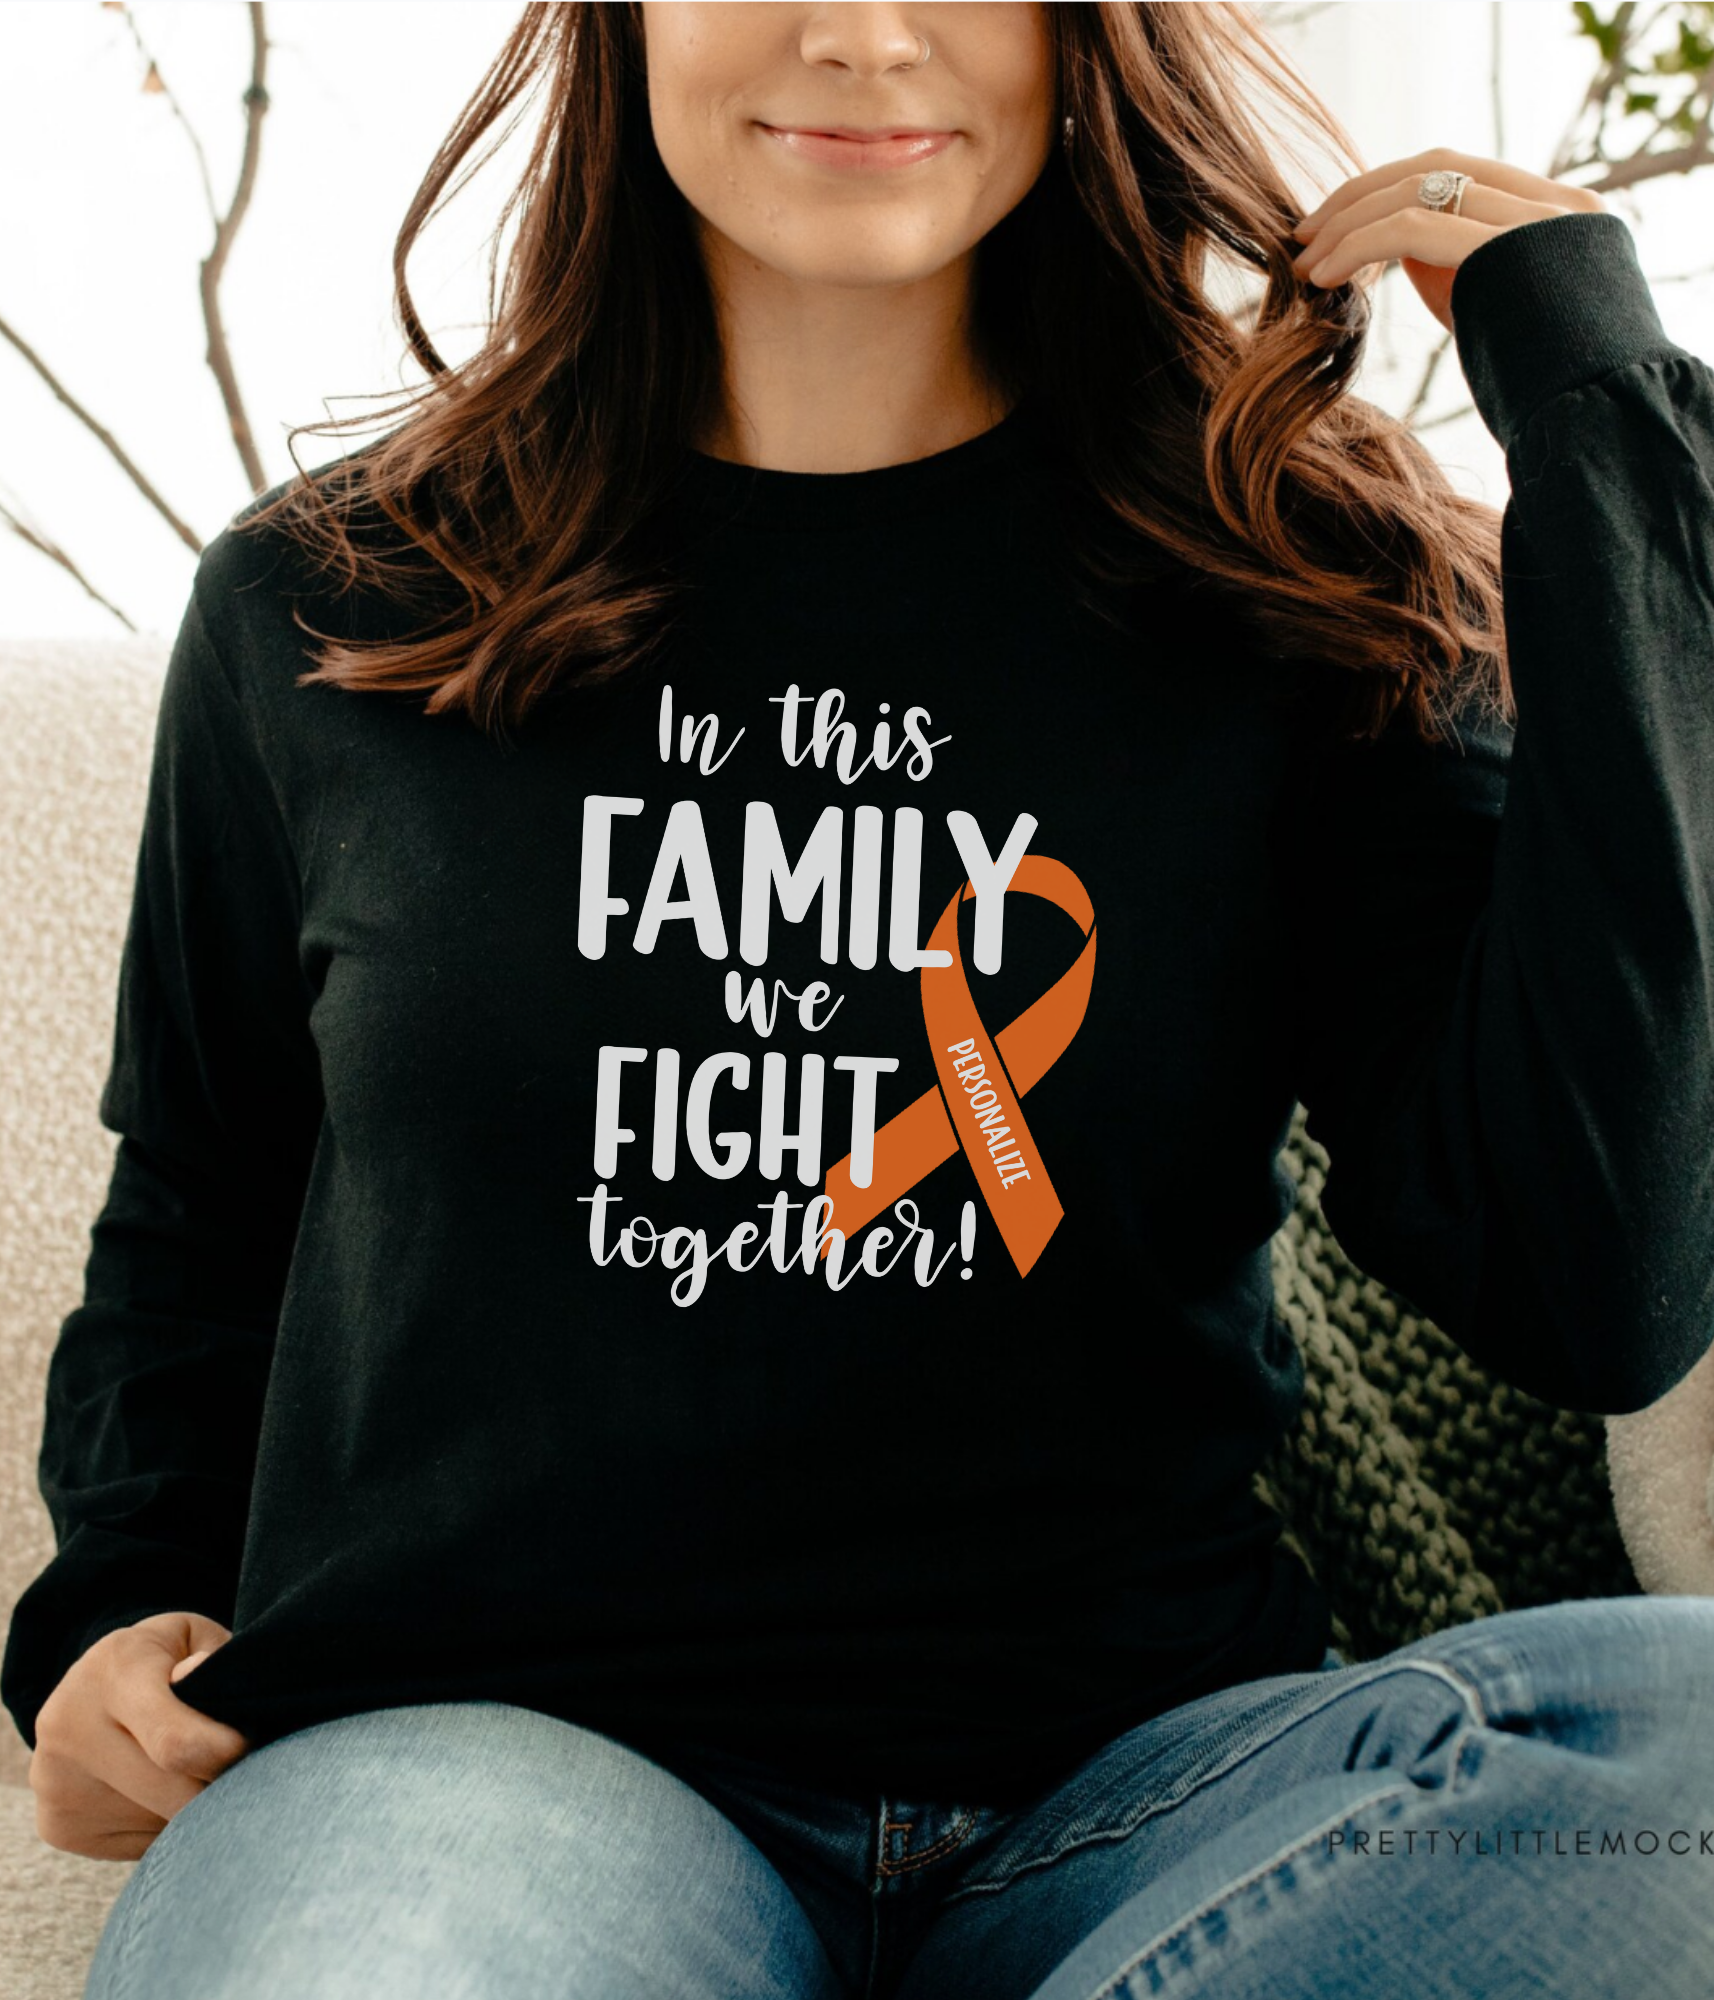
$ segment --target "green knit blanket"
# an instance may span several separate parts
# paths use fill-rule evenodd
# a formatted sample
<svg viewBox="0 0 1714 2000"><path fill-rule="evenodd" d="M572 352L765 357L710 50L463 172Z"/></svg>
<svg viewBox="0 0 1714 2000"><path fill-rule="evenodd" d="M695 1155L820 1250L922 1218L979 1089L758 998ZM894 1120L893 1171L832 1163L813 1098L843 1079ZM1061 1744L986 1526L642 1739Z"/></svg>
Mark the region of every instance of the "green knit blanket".
<svg viewBox="0 0 1714 2000"><path fill-rule="evenodd" d="M1572 1598L1629 1595L1639 1592L1614 1516L1602 1419L1546 1405L1480 1369L1449 1336L1343 1255L1319 1207L1329 1156L1307 1132L1300 1104L1282 1160L1297 1183L1298 1202L1271 1245L1279 1309L1306 1357L1306 1393L1301 1418L1255 1475L1255 1489L1285 1522L1284 1537L1319 1579L1333 1607L1333 1642L1349 1660L1371 1659L1423 1635L1500 1611Z"/></svg>

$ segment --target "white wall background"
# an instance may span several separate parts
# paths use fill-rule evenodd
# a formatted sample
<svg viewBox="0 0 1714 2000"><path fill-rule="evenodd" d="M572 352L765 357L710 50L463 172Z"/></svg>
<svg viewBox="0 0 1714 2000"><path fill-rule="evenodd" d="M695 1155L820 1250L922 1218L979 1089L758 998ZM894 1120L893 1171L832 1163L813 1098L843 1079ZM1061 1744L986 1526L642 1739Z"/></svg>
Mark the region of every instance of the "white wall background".
<svg viewBox="0 0 1714 2000"><path fill-rule="evenodd" d="M164 96L141 91L142 65L123 14L89 0L13 0L0 11L0 311L123 442L205 540L249 497L204 353L196 274L212 236L191 149ZM272 0L270 92L258 189L222 289L229 335L269 479L287 476L286 426L364 407L364 397L407 379L390 321L390 255L399 219L435 147L516 17L515 6L475 0ZM1346 0L1281 35L1289 52L1374 164L1441 143L1542 171L1589 74L1588 46L1574 37L1563 0ZM176 629L195 560L10 346L0 342L0 500L69 549L95 584L145 630ZM250 32L239 0L140 0L134 18L202 140L223 206L237 173ZM1714 279L1670 280L1714 259L1714 169L1653 184L1616 206L1632 225L1670 334L1699 353L1714 355ZM431 228L412 267L419 308L446 353L463 354L484 306L484 239L504 190L500 161ZM113 633L115 620L43 557L0 529L0 635ZM1401 409L1441 331L1398 271L1386 278L1363 393ZM1506 491L1500 455L1477 418L1426 434L1461 486L1498 504ZM1496 10L1504 49L1503 145L1496 142L1488 70ZM1437 378L1435 410L1466 400L1455 358ZM312 465L349 446L320 435L299 440L300 459Z"/></svg>

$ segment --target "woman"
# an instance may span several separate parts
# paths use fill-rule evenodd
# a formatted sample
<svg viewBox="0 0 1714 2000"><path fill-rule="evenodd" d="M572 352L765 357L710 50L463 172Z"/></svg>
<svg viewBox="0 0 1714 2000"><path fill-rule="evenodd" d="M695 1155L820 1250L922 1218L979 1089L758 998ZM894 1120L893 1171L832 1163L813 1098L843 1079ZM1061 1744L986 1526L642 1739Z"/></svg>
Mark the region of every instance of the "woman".
<svg viewBox="0 0 1714 2000"><path fill-rule="evenodd" d="M1436 153L1354 174L1300 223L1243 91L1263 83L1339 137L1241 13L1215 7L650 5L528 9L421 189L399 250L536 82L548 93L487 341L448 369L399 295L428 387L389 435L266 496L206 552L166 684L103 1118L121 1137L115 1184L51 1377L43 1485L64 1545L18 1609L6 1698L33 1744L42 1836L76 1853L144 1857L109 1920L88 1993L867 1995L1324 1994L1699 1991L1705 1978L1714 1606L1694 1599L1592 1600L1503 1615L1349 1665L1250 1475L1299 1408L1303 1362L1272 1307L1267 1246L1291 1199L1276 1157L1299 1095L1335 1160L1324 1202L1348 1249L1521 1387L1591 1412L1641 1408L1685 1375L1710 1338L1714 797L1714 374L1663 335L1625 227L1598 199L1497 162ZM1398 257L1445 325L1515 481L1504 529L1350 387L1366 321L1360 272ZM1337 936L1303 935L1288 889L1304 853L1344 896ZM1258 310L1215 304L1216 248L1266 279Z"/></svg>

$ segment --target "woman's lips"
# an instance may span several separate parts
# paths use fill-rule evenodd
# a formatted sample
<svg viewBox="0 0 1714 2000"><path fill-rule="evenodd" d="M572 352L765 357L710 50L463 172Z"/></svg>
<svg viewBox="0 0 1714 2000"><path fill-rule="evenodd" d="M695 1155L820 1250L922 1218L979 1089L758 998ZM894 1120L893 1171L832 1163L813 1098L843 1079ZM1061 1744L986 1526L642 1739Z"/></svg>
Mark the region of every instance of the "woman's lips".
<svg viewBox="0 0 1714 2000"><path fill-rule="evenodd" d="M763 124L760 129L792 155L821 164L863 171L893 168L933 157L950 145L957 133L947 130L906 130L883 135L846 133L836 130L774 127Z"/></svg>

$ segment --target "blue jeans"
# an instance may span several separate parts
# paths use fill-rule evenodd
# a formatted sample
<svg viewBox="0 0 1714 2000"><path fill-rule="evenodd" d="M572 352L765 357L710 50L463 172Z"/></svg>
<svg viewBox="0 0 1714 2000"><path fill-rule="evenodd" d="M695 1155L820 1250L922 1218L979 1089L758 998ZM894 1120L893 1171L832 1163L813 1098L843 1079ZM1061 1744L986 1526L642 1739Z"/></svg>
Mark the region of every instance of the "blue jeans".
<svg viewBox="0 0 1714 2000"><path fill-rule="evenodd" d="M1714 1987L1714 1599L1665 1596L1572 1601L1491 1616L1407 1645L1378 1660L1254 1680L1192 1701L1124 1732L1028 1804L840 1796L780 1782L733 1761L674 1771L607 1736L518 1706L479 1700L366 1711L286 1734L233 1764L173 1817L136 1865L108 1917L85 2000L693 2000L1118 2000L1160 1992L1209 2000L1651 1995L1651 2000L1704 2000Z"/></svg>

